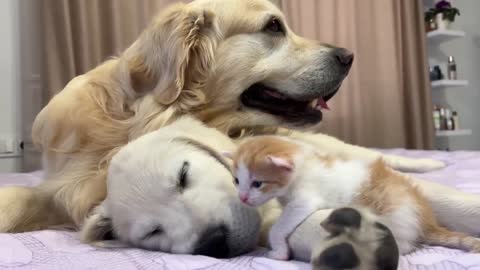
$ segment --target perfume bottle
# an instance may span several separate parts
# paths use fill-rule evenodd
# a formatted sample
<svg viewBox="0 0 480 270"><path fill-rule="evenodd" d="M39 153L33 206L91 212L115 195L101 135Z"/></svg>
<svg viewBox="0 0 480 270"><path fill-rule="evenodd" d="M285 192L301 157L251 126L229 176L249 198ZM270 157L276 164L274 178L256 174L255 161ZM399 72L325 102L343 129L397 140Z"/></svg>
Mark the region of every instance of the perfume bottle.
<svg viewBox="0 0 480 270"><path fill-rule="evenodd" d="M448 130L454 130L454 123L452 110L450 108L446 108L445 111L445 129Z"/></svg>
<svg viewBox="0 0 480 270"><path fill-rule="evenodd" d="M439 66L437 64L436 67L435 65L431 71L430 77L431 81L440 80L444 79L444 76Z"/></svg>
<svg viewBox="0 0 480 270"><path fill-rule="evenodd" d="M441 124L440 113L440 109L436 106L434 106L433 117L435 131L436 129L437 131L441 129Z"/></svg>
<svg viewBox="0 0 480 270"><path fill-rule="evenodd" d="M456 64L455 60L453 56L449 56L448 58L447 71L447 75L449 80L456 80L457 78L457 71Z"/></svg>
<svg viewBox="0 0 480 270"><path fill-rule="evenodd" d="M458 113L455 111L453 111L452 114L452 118L453 122L454 130L459 130L460 128L459 124L459 120Z"/></svg>
<svg viewBox="0 0 480 270"><path fill-rule="evenodd" d="M445 108L442 107L441 106L439 111L440 113L440 130L446 130L446 112Z"/></svg>

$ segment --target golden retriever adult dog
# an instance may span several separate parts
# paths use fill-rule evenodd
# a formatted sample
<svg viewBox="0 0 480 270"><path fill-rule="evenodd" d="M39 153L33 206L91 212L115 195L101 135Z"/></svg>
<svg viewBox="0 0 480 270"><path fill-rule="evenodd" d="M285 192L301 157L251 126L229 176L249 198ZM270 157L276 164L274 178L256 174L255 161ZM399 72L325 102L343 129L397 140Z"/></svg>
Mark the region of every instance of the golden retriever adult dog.
<svg viewBox="0 0 480 270"><path fill-rule="evenodd" d="M117 58L105 62L89 72L73 79L38 115L33 126L34 143L42 150L46 181L36 188L10 187L0 189L0 232L18 232L42 229L57 226L81 226L93 207L99 204L106 196L105 178L110 159L121 147L139 136L158 129L185 114L193 115L208 125L232 136L256 134L267 132L288 132L293 136L300 136L336 154L372 160L381 154L360 147L349 145L323 134L303 133L280 128L300 129L313 128L322 120L321 108L336 93L352 65L353 55L349 50L318 44L295 35L289 28L281 11L267 0L198 0L187 4L174 5L162 12L131 46ZM443 186L419 181L419 187L431 201L443 224L472 233L480 227L480 199ZM430 160L417 160L385 155L386 163L400 170L421 171L441 168L443 163Z"/></svg>

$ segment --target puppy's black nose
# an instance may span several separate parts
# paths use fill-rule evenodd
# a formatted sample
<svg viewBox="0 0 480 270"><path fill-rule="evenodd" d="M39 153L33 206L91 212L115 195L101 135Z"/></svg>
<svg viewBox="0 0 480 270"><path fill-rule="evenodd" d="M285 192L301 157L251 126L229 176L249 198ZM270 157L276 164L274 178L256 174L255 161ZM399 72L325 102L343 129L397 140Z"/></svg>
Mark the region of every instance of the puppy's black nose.
<svg viewBox="0 0 480 270"><path fill-rule="evenodd" d="M334 55L339 64L346 67L350 67L352 65L354 58L354 54L350 51L344 48L335 48L333 52Z"/></svg>
<svg viewBox="0 0 480 270"><path fill-rule="evenodd" d="M214 226L207 228L198 241L194 251L194 255L203 255L218 258L227 258L229 254L229 248L227 243L228 229L224 224L219 226Z"/></svg>

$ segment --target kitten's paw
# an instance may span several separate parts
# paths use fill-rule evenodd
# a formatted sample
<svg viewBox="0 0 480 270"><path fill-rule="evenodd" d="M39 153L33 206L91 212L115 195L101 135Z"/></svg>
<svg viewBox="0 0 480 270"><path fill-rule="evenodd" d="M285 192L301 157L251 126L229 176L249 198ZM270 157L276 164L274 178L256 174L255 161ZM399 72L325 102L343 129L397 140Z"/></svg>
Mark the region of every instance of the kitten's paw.
<svg viewBox="0 0 480 270"><path fill-rule="evenodd" d="M286 261L289 259L289 253L288 249L276 249L268 252L267 255L268 258L277 260Z"/></svg>

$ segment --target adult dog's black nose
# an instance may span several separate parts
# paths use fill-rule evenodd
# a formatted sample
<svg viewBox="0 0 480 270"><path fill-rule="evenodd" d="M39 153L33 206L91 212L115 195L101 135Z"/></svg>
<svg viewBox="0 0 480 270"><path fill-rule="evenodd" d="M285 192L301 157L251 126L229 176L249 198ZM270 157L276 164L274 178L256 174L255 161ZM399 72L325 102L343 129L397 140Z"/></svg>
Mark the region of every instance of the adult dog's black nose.
<svg viewBox="0 0 480 270"><path fill-rule="evenodd" d="M339 64L346 67L350 67L352 65L354 58L354 54L350 51L344 48L335 48L333 52L334 55Z"/></svg>
<svg viewBox="0 0 480 270"><path fill-rule="evenodd" d="M198 241L194 251L194 255L203 255L218 258L227 258L229 254L229 248L227 243L228 229L224 224L219 226L214 226L207 228Z"/></svg>

